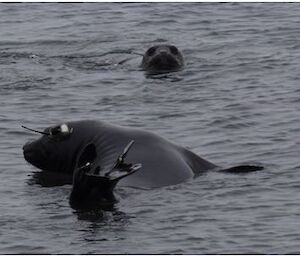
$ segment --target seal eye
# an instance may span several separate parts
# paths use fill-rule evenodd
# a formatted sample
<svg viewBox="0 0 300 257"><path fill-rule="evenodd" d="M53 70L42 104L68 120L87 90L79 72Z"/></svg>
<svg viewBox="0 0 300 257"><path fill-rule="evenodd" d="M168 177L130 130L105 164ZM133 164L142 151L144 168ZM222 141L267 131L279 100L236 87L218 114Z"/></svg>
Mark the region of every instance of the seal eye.
<svg viewBox="0 0 300 257"><path fill-rule="evenodd" d="M147 50L147 55L150 56L151 56L155 53L156 49L155 47L152 47Z"/></svg>
<svg viewBox="0 0 300 257"><path fill-rule="evenodd" d="M179 53L178 49L174 46L170 46L170 50L172 54L177 55Z"/></svg>
<svg viewBox="0 0 300 257"><path fill-rule="evenodd" d="M54 136L58 135L61 131L60 126L56 126L56 127L51 128L49 132L50 132L50 135Z"/></svg>
<svg viewBox="0 0 300 257"><path fill-rule="evenodd" d="M66 124L62 124L62 125L51 128L50 128L49 132L50 136L55 137L64 137L70 135L73 131L73 129L68 127Z"/></svg>

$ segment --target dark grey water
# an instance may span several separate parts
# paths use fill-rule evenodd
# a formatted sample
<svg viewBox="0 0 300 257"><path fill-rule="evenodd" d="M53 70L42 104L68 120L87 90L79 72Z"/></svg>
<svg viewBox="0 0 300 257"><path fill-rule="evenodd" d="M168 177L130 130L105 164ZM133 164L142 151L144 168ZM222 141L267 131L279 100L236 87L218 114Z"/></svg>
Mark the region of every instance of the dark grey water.
<svg viewBox="0 0 300 257"><path fill-rule="evenodd" d="M123 254L160 253L210 254L239 253L300 253L300 162L299 158L300 106L299 72L300 66L300 4L212 4L183 3L169 4L139 3L133 4L102 3L68 4L2 4L0 6L0 131L1 135L0 154L1 171L0 178L0 253L74 253ZM37 137L21 129L21 124L40 129L60 122L87 118L107 121L118 124L151 130L190 149L218 165L226 166L255 162L263 164L266 170L246 175L231 175L212 172L182 184L154 190L118 189L120 201L113 212L76 213L69 207L68 200L71 186L44 187L33 182L32 175L35 169L24 161L21 148L26 141ZM141 57L134 53L142 53L150 46L159 43L172 43L182 50L186 60L186 66L183 71L165 76L147 78L139 68Z"/></svg>

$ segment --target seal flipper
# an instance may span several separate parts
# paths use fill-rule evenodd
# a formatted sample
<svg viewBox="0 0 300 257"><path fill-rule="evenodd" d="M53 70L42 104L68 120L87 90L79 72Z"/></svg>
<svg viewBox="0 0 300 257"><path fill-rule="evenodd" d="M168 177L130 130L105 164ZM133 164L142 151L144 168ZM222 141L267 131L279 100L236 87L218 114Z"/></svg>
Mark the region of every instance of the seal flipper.
<svg viewBox="0 0 300 257"><path fill-rule="evenodd" d="M97 154L95 145L91 143L90 142L84 149L79 155L79 156L76 167L82 167L86 165L88 163L92 163L97 158Z"/></svg>
<svg viewBox="0 0 300 257"><path fill-rule="evenodd" d="M73 177L73 186L70 198L70 204L73 209L88 209L96 207L101 207L112 206L116 201L113 190L119 180L137 171L141 168L141 164L127 164L124 160L134 141L131 141L125 148L123 152L109 171L104 173L104 176L100 175L100 167L95 164L97 156L96 148L94 144L88 144L79 155Z"/></svg>
<svg viewBox="0 0 300 257"><path fill-rule="evenodd" d="M124 149L122 154L120 154L111 170L105 173L106 178L107 176L112 180L118 181L123 178L129 175L130 175L140 169L143 166L140 164L129 164L125 163L125 159L129 151L134 143L134 140L133 140L129 142L129 143Z"/></svg>
<svg viewBox="0 0 300 257"><path fill-rule="evenodd" d="M235 166L230 168L218 170L216 171L221 172L226 172L230 173L239 174L251 172L262 170L265 168L263 166L247 165L241 165L239 166Z"/></svg>

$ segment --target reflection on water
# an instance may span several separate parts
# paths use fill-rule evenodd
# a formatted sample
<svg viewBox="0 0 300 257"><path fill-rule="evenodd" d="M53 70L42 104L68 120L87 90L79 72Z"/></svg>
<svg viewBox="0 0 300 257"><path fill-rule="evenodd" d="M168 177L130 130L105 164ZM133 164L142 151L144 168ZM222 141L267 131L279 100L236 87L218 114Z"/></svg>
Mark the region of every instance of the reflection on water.
<svg viewBox="0 0 300 257"><path fill-rule="evenodd" d="M38 172L32 172L32 174L30 174L30 177L27 182L29 185L36 184L40 185L44 187L62 186L63 185L70 184L71 186L73 180L72 175L67 174L50 172L44 171L40 171Z"/></svg>
<svg viewBox="0 0 300 257"><path fill-rule="evenodd" d="M125 213L121 211L119 211L115 208L110 208L112 209L105 210L97 209L86 211L74 211L74 214L77 215L79 221L80 220L91 221L91 222L90 226L91 230L95 230L101 228L101 226L106 225L109 223L113 223L115 227L116 226L125 225L129 222L130 217Z"/></svg>

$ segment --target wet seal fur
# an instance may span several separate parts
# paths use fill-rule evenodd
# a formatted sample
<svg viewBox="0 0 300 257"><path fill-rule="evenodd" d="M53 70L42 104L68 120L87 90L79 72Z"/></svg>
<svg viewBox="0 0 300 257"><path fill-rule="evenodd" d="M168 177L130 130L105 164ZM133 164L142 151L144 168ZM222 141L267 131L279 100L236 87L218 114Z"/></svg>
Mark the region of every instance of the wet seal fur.
<svg viewBox="0 0 300 257"><path fill-rule="evenodd" d="M142 68L149 73L155 73L153 74L175 71L182 69L184 65L184 61L182 53L179 50L176 46L172 45L156 45L151 47L147 50L143 56L142 63Z"/></svg>
<svg viewBox="0 0 300 257"><path fill-rule="evenodd" d="M76 121L57 126L46 128L43 132L33 131L43 134L41 138L23 145L24 157L28 162L42 170L50 172L68 173L73 176L73 187L70 199L72 208L77 208L83 204L113 204L116 200L113 193L116 184L138 188L148 189L177 184L209 170L216 170L224 172L242 173L264 169L264 167L248 165L238 166L227 169L223 169L197 155L183 147L177 145L153 133L139 129L122 127L99 121ZM141 164L138 168L135 164Z"/></svg>

